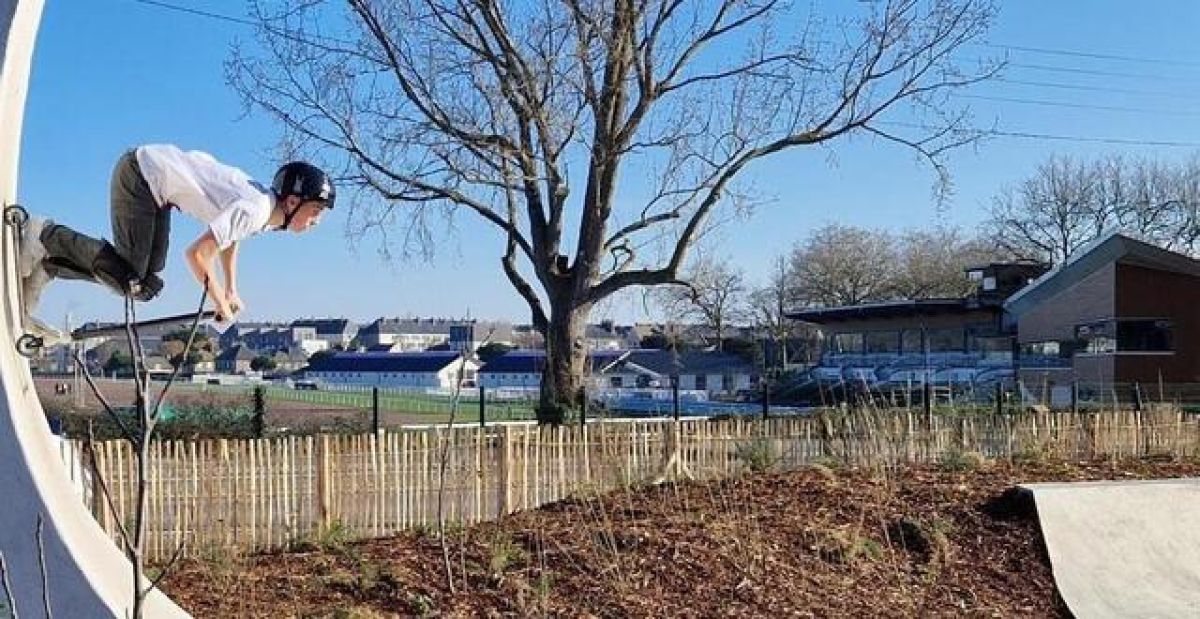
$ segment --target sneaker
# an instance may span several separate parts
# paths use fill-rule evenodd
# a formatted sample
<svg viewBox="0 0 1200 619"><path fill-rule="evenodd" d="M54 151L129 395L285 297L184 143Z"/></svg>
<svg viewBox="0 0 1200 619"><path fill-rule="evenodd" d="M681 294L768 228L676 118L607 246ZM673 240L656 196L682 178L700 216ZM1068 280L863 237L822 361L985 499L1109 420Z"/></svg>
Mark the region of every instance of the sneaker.
<svg viewBox="0 0 1200 619"><path fill-rule="evenodd" d="M145 302L157 297L164 285L163 280L156 274L151 273L139 280L132 288L132 294L135 300Z"/></svg>
<svg viewBox="0 0 1200 619"><path fill-rule="evenodd" d="M22 227L20 239L20 253L18 259L18 270L21 278L28 278L47 255L47 251L40 238L42 232L50 221L41 217L30 217Z"/></svg>
<svg viewBox="0 0 1200 619"><path fill-rule="evenodd" d="M22 293L21 300L23 304L23 312L27 318L34 312L40 300L41 295L46 286L53 278L45 267L45 262L38 260L31 268L31 272L24 276L21 283L22 287Z"/></svg>
<svg viewBox="0 0 1200 619"><path fill-rule="evenodd" d="M125 260L118 255L113 247L106 242L91 266L91 271L95 280L108 287L121 296L138 293L138 281L133 271Z"/></svg>

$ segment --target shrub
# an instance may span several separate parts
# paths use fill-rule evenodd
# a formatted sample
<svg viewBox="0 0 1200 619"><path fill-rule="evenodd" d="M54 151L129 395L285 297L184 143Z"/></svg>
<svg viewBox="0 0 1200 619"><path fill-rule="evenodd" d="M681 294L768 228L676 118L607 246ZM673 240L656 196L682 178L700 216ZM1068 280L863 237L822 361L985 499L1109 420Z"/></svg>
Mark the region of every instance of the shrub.
<svg viewBox="0 0 1200 619"><path fill-rule="evenodd" d="M737 445L735 452L737 458L746 463L750 470L756 472L764 472L772 468L780 459L774 440L760 437L747 442Z"/></svg>

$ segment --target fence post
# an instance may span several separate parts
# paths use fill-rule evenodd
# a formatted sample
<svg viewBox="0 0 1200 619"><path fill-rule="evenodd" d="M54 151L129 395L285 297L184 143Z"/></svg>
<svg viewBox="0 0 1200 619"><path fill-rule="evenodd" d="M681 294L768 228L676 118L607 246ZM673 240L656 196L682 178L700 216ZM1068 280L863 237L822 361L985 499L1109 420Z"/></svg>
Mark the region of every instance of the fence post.
<svg viewBox="0 0 1200 619"><path fill-rule="evenodd" d="M1133 385L1134 409L1137 413L1143 411L1143 400L1140 386L1140 382L1135 381Z"/></svg>
<svg viewBox="0 0 1200 619"><path fill-rule="evenodd" d="M1071 387L1071 394L1070 405L1072 413L1078 413L1078 380L1072 380Z"/></svg>
<svg viewBox="0 0 1200 619"><path fill-rule="evenodd" d="M379 389L377 385L372 388L372 425L374 434L378 435L380 429L379 416L380 418L379 403Z"/></svg>
<svg viewBox="0 0 1200 619"><path fill-rule="evenodd" d="M923 380L923 412L928 417L932 412L932 386L930 383L928 373Z"/></svg>
<svg viewBox="0 0 1200 619"><path fill-rule="evenodd" d="M478 387L478 392L479 402L478 406L479 414L479 423L480 427L486 427L486 389L481 382Z"/></svg>
<svg viewBox="0 0 1200 619"><path fill-rule="evenodd" d="M580 392L581 408L580 419L581 427L586 426L588 411L588 398L586 386L580 386Z"/></svg>
<svg viewBox="0 0 1200 619"><path fill-rule="evenodd" d="M762 381L763 394L762 401L762 418L765 422L769 417L770 403L770 382L764 374Z"/></svg>
<svg viewBox="0 0 1200 619"><path fill-rule="evenodd" d="M997 381L995 388L995 414L1000 416L1003 412L1003 388L1001 382Z"/></svg>
<svg viewBox="0 0 1200 619"><path fill-rule="evenodd" d="M330 503L329 471L330 454L329 435L322 434L317 445L317 465L316 469L317 481L317 490L316 494L318 522L321 531L328 530L331 524Z"/></svg>
<svg viewBox="0 0 1200 619"><path fill-rule="evenodd" d="M500 459L500 478L498 486L498 516L508 515L512 510L512 478L513 454L512 425L503 425L501 432Z"/></svg>
<svg viewBox="0 0 1200 619"><path fill-rule="evenodd" d="M679 378L676 376L671 377L673 405L673 417L677 422L680 418L680 405L679 382Z"/></svg>

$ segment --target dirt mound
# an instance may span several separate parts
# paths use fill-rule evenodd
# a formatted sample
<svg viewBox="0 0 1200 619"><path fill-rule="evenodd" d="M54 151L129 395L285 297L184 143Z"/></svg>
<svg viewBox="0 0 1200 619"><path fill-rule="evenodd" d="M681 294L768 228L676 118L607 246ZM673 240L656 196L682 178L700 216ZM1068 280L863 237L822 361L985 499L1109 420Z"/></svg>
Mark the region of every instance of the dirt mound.
<svg viewBox="0 0 1200 619"><path fill-rule="evenodd" d="M1118 464L989 464L969 471L932 467L885 473L832 469L760 474L730 480L637 487L601 495L588 494L472 528L449 526L446 555L432 530L420 530L388 539L343 544L334 531L297 552L235 558L213 553L181 564L164 583L168 593L198 617L327 615L368 617L397 615L738 616L1067 616L1057 596L1036 521L1011 487L1018 482L1197 475L1200 465L1182 463L1137 461ZM446 577L447 563L453 575L453 593Z"/></svg>

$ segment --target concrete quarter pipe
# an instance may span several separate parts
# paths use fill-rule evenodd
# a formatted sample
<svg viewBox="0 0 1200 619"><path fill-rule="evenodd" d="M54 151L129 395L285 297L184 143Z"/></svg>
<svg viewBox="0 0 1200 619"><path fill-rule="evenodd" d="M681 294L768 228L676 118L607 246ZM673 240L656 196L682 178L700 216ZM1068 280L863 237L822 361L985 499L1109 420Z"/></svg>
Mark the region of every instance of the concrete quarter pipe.
<svg viewBox="0 0 1200 619"><path fill-rule="evenodd" d="M38 517L44 518L43 540L50 604L54 616L70 619L131 616L133 594L131 565L94 520L73 488L40 408L27 362L15 353L15 337L20 335L20 312L17 306L14 246L8 230L4 231L0 264L3 287L3 303L0 309L0 502L0 549L7 565L17 612L24 617L42 616L43 588L36 537ZM0 197L5 205L15 202L21 127L32 52L44 0L0 0ZM187 617L186 613L159 592L152 593L146 607L146 617ZM0 594L0 617L7 618L13 614Z"/></svg>
<svg viewBox="0 0 1200 619"><path fill-rule="evenodd" d="M1167 479L1144 481L1113 481L1029 484L1021 486L1033 493L1042 534L1046 545L1058 591L1074 615L1082 619L1105 617L1200 617L1200 479Z"/></svg>

